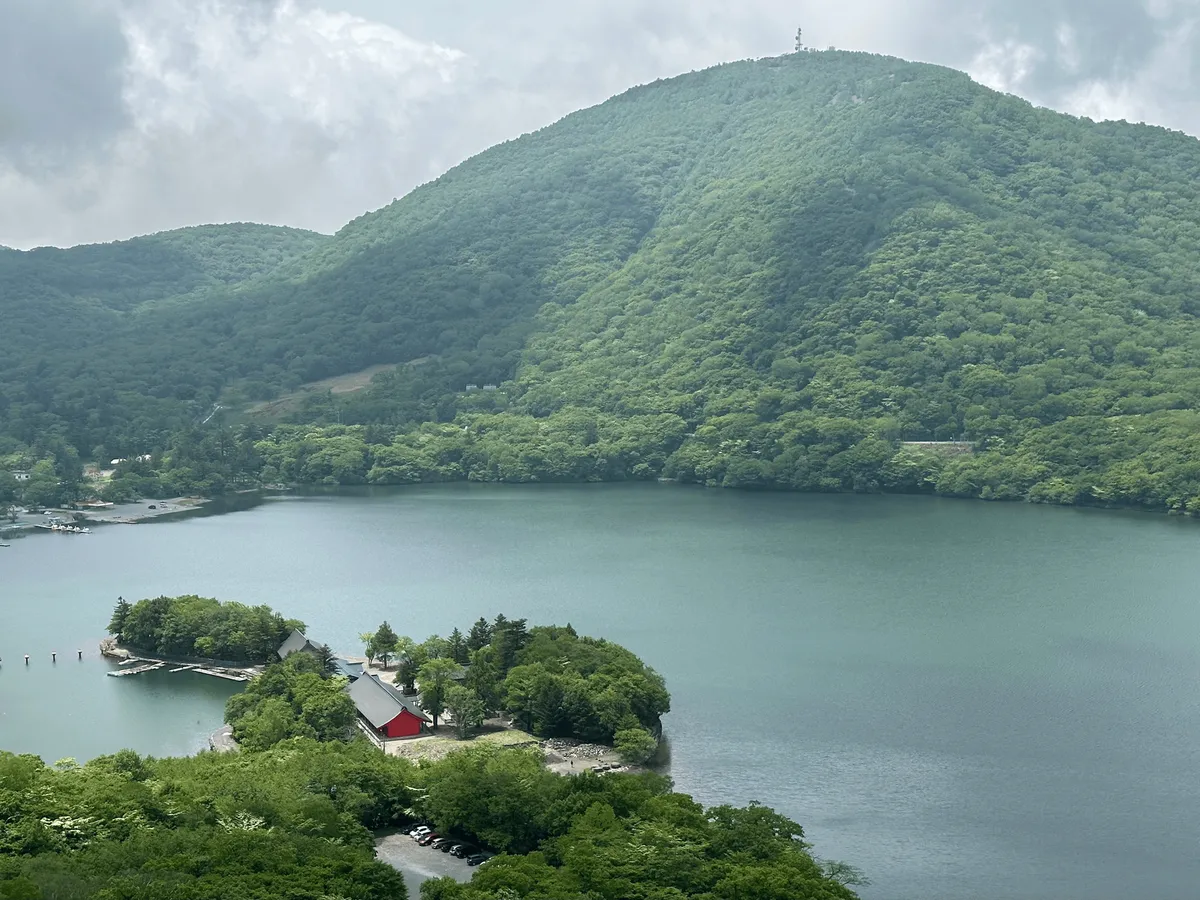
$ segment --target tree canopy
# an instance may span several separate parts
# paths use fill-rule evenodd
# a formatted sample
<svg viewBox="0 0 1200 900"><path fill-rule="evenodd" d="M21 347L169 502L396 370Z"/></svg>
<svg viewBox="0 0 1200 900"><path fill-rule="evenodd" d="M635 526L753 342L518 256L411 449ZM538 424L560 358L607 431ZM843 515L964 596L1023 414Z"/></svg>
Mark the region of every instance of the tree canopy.
<svg viewBox="0 0 1200 900"><path fill-rule="evenodd" d="M670 708L670 697L663 678L628 649L607 640L581 636L570 626L528 626L525 619L510 619L501 613L491 622L481 618L473 627L461 650L468 655L465 670L451 654L456 642L433 635L420 645L405 637L397 641L408 649L395 681L406 688L419 684L423 708L436 718L448 707L457 724L460 713L476 724L486 713L507 712L524 728L541 737L570 737L611 744L624 732L622 745L631 757L642 763L656 748L662 717ZM463 685L456 685L455 677L461 673Z"/></svg>
<svg viewBox="0 0 1200 900"><path fill-rule="evenodd" d="M345 689L347 683L344 677L331 676L318 655L296 651L283 661L269 666L249 683L244 691L231 697L227 703L225 721L233 726L233 736L242 747L252 750L264 750L292 737L309 737L321 741L348 741L353 737L357 711Z"/></svg>
<svg viewBox="0 0 1200 900"><path fill-rule="evenodd" d="M277 658L276 652L293 630L304 630L304 623L285 618L265 605L251 607L237 602L221 602L215 599L189 596L148 598L131 605L122 598L118 600L108 629L125 643L141 650L169 657L195 657L236 662L266 662Z"/></svg>
<svg viewBox="0 0 1200 900"><path fill-rule="evenodd" d="M342 898L349 900L403 900L407 895L401 874L374 859L372 830L406 825L419 815L441 830L503 854L477 869L469 886L438 880L424 886L422 897L483 900L517 897L573 898L771 898L775 900L853 900L854 894L826 872L811 855L800 825L763 806L703 808L657 775L557 776L546 770L537 751L481 745L423 765L379 752L363 738L347 745L294 738L263 752L205 753L186 759L154 759L125 751L80 765L68 760L50 768L37 758L0 752L0 898L7 900L114 900L249 898L255 900Z"/></svg>

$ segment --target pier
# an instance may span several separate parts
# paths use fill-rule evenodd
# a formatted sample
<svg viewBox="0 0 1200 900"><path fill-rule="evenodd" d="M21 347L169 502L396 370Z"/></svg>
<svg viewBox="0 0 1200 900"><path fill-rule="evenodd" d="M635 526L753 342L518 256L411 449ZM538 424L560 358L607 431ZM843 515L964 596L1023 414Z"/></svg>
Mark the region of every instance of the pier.
<svg viewBox="0 0 1200 900"><path fill-rule="evenodd" d="M120 677L139 674L160 669L164 667L166 663L156 662L125 669L113 670L106 673L111 677ZM139 660L131 660L131 662L144 662Z"/></svg>
<svg viewBox="0 0 1200 900"><path fill-rule="evenodd" d="M223 665L216 661L207 661L195 659L174 659L145 655L135 655L128 649L119 647L115 638L105 638L100 645L101 656L118 661L120 667L132 666L136 667L128 670L108 672L112 675L134 674L167 668L167 674L189 672L241 683L249 682L253 677L262 671L262 666L249 665L245 667L239 666Z"/></svg>
<svg viewBox="0 0 1200 900"><path fill-rule="evenodd" d="M207 667L194 664L186 664L168 670L168 674L173 674L190 671L203 675L238 682L247 682L251 680L251 674L240 670L232 670L216 667ZM122 668L108 672L108 676L117 677L140 674L163 669L171 664L167 661L131 657L124 660L119 664Z"/></svg>

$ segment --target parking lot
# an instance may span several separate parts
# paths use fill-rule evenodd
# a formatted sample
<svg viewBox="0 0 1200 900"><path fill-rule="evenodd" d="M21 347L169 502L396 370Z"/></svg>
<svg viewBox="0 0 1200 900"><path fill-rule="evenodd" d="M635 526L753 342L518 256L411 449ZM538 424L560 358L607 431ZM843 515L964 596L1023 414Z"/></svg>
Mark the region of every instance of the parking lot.
<svg viewBox="0 0 1200 900"><path fill-rule="evenodd" d="M460 882L468 882L475 870L464 860L418 844L406 833L398 833L377 839L376 848L378 859L392 866L403 873L411 899L419 897L420 885L425 881L436 877L448 876Z"/></svg>

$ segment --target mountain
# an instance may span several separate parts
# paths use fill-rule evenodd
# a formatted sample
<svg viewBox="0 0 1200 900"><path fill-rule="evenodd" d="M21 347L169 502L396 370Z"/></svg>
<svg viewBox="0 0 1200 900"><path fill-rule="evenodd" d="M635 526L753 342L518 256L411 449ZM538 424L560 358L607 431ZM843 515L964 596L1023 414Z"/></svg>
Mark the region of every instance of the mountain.
<svg viewBox="0 0 1200 900"><path fill-rule="evenodd" d="M162 306L168 316L179 318L190 303L200 304L209 293L250 284L324 244L329 237L296 229L246 224L186 228L125 241L67 249L43 248L22 252L0 247L0 431L35 443L48 433L70 432L85 452L93 446L80 441L81 428L89 418L95 423L112 414L102 398L118 387L144 394L153 386L153 377L128 384L105 377L137 351L137 344L146 338L139 325L151 309Z"/></svg>
<svg viewBox="0 0 1200 900"><path fill-rule="evenodd" d="M0 364L0 415L9 438L35 446L48 427L85 452L96 444L126 452L170 444L164 432L189 423L216 401L239 408L308 383L382 363L408 363L353 395L309 394L292 418L338 424L300 440L284 426L251 455L275 476L305 480L672 478L731 486L829 490L935 490L955 495L1200 509L1200 458L1193 449L1200 399L1200 142L1160 128L1074 119L992 91L951 70L867 54L809 52L724 66L640 87L531 135L497 146L254 279L209 285L179 302L154 302L176 289L167 263L150 262L139 290L85 298L115 321L102 342L81 334L65 346L22 338ZM45 284L53 283L40 260L29 258L23 273L0 280L0 316ZM79 330L80 293L40 301ZM109 261L110 248L69 250ZM485 382L502 383L499 392L465 391Z"/></svg>

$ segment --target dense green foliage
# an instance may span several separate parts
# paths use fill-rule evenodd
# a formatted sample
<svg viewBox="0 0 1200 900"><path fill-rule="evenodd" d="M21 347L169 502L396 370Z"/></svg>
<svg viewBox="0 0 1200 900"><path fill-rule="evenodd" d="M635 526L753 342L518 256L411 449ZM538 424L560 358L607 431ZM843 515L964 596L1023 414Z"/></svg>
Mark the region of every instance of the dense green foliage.
<svg viewBox="0 0 1200 900"><path fill-rule="evenodd" d="M317 656L302 652L291 653L286 660L269 666L249 683L244 692L231 696L226 706L225 721L233 726L233 736L244 749L265 750L291 737L307 737L322 741L348 741L353 737L357 711L346 690L346 678L330 676Z"/></svg>
<svg viewBox="0 0 1200 900"><path fill-rule="evenodd" d="M131 605L122 599L118 601L109 630L124 643L145 651L171 657L195 657L229 661L266 662L275 658L275 653L294 629L304 630L303 622L285 619L266 605L251 607L238 603L188 595L174 598L162 597L141 600Z"/></svg>
<svg viewBox="0 0 1200 900"><path fill-rule="evenodd" d="M506 710L536 735L574 737L611 744L618 732L640 729L657 733L661 726L661 716L670 709L670 699L663 678L627 649L606 640L578 636L569 625L565 627L536 627L530 630L528 642L516 654L515 665L506 669L495 644L479 653L482 663L494 662L505 675L499 690Z"/></svg>
<svg viewBox="0 0 1200 900"><path fill-rule="evenodd" d="M366 740L343 746L296 739L261 753L204 754L188 759L149 759L127 751L80 766L68 761L51 768L32 757L0 753L0 898L96 900L223 900L227 898L404 900L401 876L371 858L371 832L424 816L441 830L507 853L482 866L469 889L438 881L424 888L425 896L453 898L560 897L782 900L852 900L853 893L827 876L807 851L800 826L762 807L705 809L671 790L668 780L653 775L557 776L546 771L537 752L478 746L422 766L377 752Z"/></svg>
<svg viewBox="0 0 1200 900"><path fill-rule="evenodd" d="M1191 437L1200 421L1200 142L1160 128L1074 119L989 90L950 70L867 54L802 52L781 58L731 64L642 87L477 157L267 274L181 302L106 300L123 324L114 331L50 325L44 340L23 326L0 370L0 429L28 468L43 459L69 480L81 457L156 452L153 471L128 474L127 491L219 490L244 480L399 484L422 480L548 481L668 478L724 486L834 491L936 491L948 495L1200 511L1200 453ZM304 427L227 429L222 414L200 425L216 401L240 411L251 401L375 363L406 363L356 394L313 393L291 416ZM22 257L0 284L0 312L45 281L38 257ZM904 441L972 441L975 452L949 455Z"/></svg>
<svg viewBox="0 0 1200 900"><path fill-rule="evenodd" d="M395 681L409 690L415 680L421 689L423 707L436 717L448 706L450 678L466 663L464 691L455 698L466 709L478 703L484 712L506 711L522 727L541 737L570 737L611 744L618 732L634 731L645 737L626 734L624 742L633 755L649 755L671 701L663 678L628 649L606 640L579 636L571 625L527 627L526 620L497 616L493 622L480 618L465 639L457 628L449 639L434 635L419 644L407 637L397 638L394 650L400 661Z"/></svg>
<svg viewBox="0 0 1200 900"><path fill-rule="evenodd" d="M0 897L24 900L224 900L235 897L250 900L321 900L337 896L353 900L403 900L407 893L400 874L372 859L369 828L394 821L408 800L404 768L385 765L370 746L332 749L308 742L280 754L204 754L196 758L154 760L126 751L79 766L69 760L50 769L33 757L0 753Z"/></svg>

